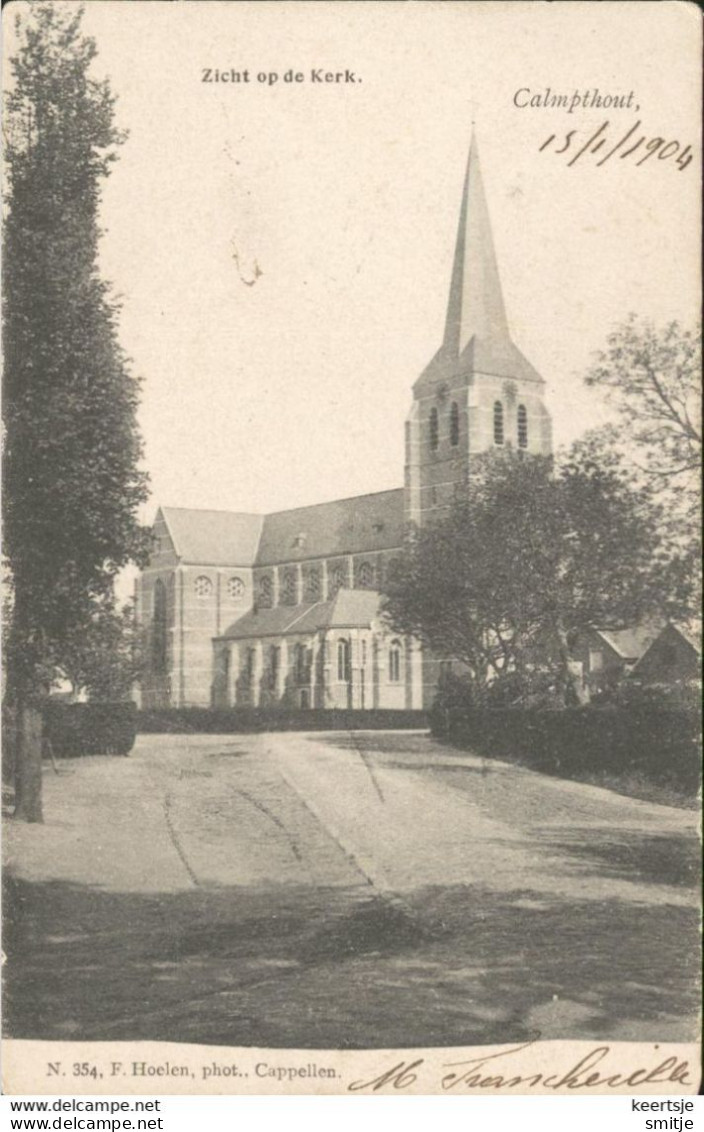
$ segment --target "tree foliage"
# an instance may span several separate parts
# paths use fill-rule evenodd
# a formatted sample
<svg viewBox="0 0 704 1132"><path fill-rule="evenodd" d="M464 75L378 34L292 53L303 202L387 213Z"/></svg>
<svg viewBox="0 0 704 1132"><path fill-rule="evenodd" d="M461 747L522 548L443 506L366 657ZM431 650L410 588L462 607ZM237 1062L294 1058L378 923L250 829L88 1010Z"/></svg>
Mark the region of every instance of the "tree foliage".
<svg viewBox="0 0 704 1132"><path fill-rule="evenodd" d="M701 425L701 329L685 329L676 321L659 328L633 315L609 335L605 349L598 354L584 381L603 395L616 413L616 423L589 435L592 451L600 462L629 461L634 478L649 484L662 508L663 529L680 550L692 583L692 612L698 617L701 604L701 481L702 450Z"/></svg>
<svg viewBox="0 0 704 1132"><path fill-rule="evenodd" d="M144 635L136 620L133 606L127 604L119 609L111 599L96 604L85 624L74 626L67 636L62 652L62 671L70 682L74 693L86 692L89 699L109 703L116 703L129 699L133 687L144 667Z"/></svg>
<svg viewBox="0 0 704 1132"><path fill-rule="evenodd" d="M455 505L446 517L415 533L389 586L385 610L395 630L416 635L439 656L460 660L467 668L476 694L482 696L488 687L513 686L520 694L548 681L562 703L579 696L580 690L569 653L575 635L589 627L622 628L654 613L681 613L686 606L689 582L679 554L661 534L661 514L648 485L636 485L615 457L610 465L596 461L588 439L575 446L557 468L550 459L506 454L477 457L466 501Z"/></svg>
<svg viewBox="0 0 704 1132"><path fill-rule="evenodd" d="M661 328L632 316L608 336L606 348L597 354L594 364L585 377L586 384L601 391L617 413L621 440L631 445L643 471L663 482L689 485L701 470L702 447L701 424L701 330L687 330L675 321Z"/></svg>
<svg viewBox="0 0 704 1132"><path fill-rule="evenodd" d="M9 690L20 709L43 698L75 627L87 624L96 604L108 600L117 571L130 560L139 560L147 544L137 520L137 508L146 496L146 478L139 468L141 445L136 423L138 385L117 340L117 305L98 269L100 191L124 136L114 126L114 100L107 82L92 77L95 43L81 31L82 10L41 3L33 6L26 20L18 17L19 47L11 63L12 81L6 107L6 164L8 179L3 308L5 368L4 532L12 589L12 616L8 647ZM35 787L27 790L20 753L18 812L37 821L36 764L31 775Z"/></svg>

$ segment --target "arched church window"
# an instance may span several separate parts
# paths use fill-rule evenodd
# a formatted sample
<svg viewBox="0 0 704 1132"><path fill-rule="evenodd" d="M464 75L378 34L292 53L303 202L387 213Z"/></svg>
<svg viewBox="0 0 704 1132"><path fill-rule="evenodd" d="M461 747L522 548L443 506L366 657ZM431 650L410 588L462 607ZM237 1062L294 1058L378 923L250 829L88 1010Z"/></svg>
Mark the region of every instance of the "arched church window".
<svg viewBox="0 0 704 1132"><path fill-rule="evenodd" d="M494 402L493 419L494 445L500 446L504 444L504 411L502 403L499 401Z"/></svg>
<svg viewBox="0 0 704 1132"><path fill-rule="evenodd" d="M295 571L289 570L284 573L282 592L282 599L284 604L296 604L297 596L297 579Z"/></svg>
<svg viewBox="0 0 704 1132"><path fill-rule="evenodd" d="M335 593L345 585L346 576L345 578L346 571L343 566L339 565L333 568L330 575L330 586L331 594Z"/></svg>
<svg viewBox="0 0 704 1132"><path fill-rule="evenodd" d="M276 685L279 675L281 660L281 651L280 646L272 645L270 649L269 664L270 685L273 689Z"/></svg>
<svg viewBox="0 0 704 1132"><path fill-rule="evenodd" d="M453 401L450 411L450 442L452 446L457 446L459 443L459 431L460 427L459 420L459 408L457 403Z"/></svg>
<svg viewBox="0 0 704 1132"><path fill-rule="evenodd" d="M429 426L429 442L432 450L437 450L439 439L439 434L438 411L434 406L430 411Z"/></svg>
<svg viewBox="0 0 704 1132"><path fill-rule="evenodd" d="M161 579L157 579L154 589L153 598L153 667L155 672L164 673L167 669L167 645L168 641L167 622L167 592L164 583Z"/></svg>
<svg viewBox="0 0 704 1132"><path fill-rule="evenodd" d="M360 588L366 588L371 589L374 585L374 568L372 564L368 562L363 562L360 566L358 572L358 584Z"/></svg>
<svg viewBox="0 0 704 1132"><path fill-rule="evenodd" d="M306 574L305 589L307 598L313 601L319 600L321 587L321 579L320 572L317 568L313 568Z"/></svg>
<svg viewBox="0 0 704 1132"><path fill-rule="evenodd" d="M228 579L227 584L227 593L229 598L233 601L238 601L242 599L245 591L245 585L243 581L240 577L235 576Z"/></svg>
<svg viewBox="0 0 704 1132"><path fill-rule="evenodd" d="M337 645L337 676L339 681L349 682L351 674L350 651L350 642L346 639L340 639Z"/></svg>
<svg viewBox="0 0 704 1132"><path fill-rule="evenodd" d="M518 447L524 449L528 447L528 419L526 407L522 404L518 406L517 415L517 437Z"/></svg>
<svg viewBox="0 0 704 1132"><path fill-rule="evenodd" d="M299 643L295 645L294 662L294 669L297 683L302 684L307 682L309 677L308 666L308 651L305 644Z"/></svg>
<svg viewBox="0 0 704 1132"><path fill-rule="evenodd" d="M390 682L396 683L400 682L401 676L401 643L397 640L393 640L389 647L389 678Z"/></svg>
<svg viewBox="0 0 704 1132"><path fill-rule="evenodd" d="M268 575L264 575L259 582L259 600L262 605L271 605L273 589L272 584L272 578Z"/></svg>
<svg viewBox="0 0 704 1132"><path fill-rule="evenodd" d="M213 588L213 584L210 578L204 575L201 575L195 578L194 589L197 597L202 598L206 598L211 595Z"/></svg>

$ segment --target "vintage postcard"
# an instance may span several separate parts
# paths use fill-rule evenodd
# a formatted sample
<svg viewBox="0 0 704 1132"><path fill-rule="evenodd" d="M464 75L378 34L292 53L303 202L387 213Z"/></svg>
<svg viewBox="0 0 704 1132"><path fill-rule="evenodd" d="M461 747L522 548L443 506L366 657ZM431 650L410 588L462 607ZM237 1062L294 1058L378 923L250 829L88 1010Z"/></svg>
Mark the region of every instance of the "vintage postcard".
<svg viewBox="0 0 704 1132"><path fill-rule="evenodd" d="M4 480L6 589L4 720L4 1091L14 1094L262 1093L495 1095L692 1094L699 1088L699 596L698 575L701 16L690 3L304 3L18 0L5 6Z"/></svg>

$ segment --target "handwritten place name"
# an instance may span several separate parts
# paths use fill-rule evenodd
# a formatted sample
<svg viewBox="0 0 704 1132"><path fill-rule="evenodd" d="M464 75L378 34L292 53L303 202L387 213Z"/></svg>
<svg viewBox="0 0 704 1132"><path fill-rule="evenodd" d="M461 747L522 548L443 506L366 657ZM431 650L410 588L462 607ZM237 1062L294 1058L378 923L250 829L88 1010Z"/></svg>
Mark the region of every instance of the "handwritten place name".
<svg viewBox="0 0 704 1132"><path fill-rule="evenodd" d="M655 1064L642 1066L627 1070L613 1062L615 1056L608 1045L596 1046L565 1072L533 1073L517 1072L515 1062L505 1068L503 1062L530 1049L536 1043L532 1042L463 1061L443 1064L439 1084L443 1091L470 1089L520 1089L523 1093L533 1089L556 1091L562 1090L634 1088L662 1084L687 1088L693 1084L688 1061L672 1056L663 1059L657 1055L658 1045L653 1046ZM424 1057L408 1062L402 1061L372 1079L353 1082L347 1086L348 1092L376 1092L386 1089L401 1091L411 1088L418 1080L426 1063Z"/></svg>
<svg viewBox="0 0 704 1132"><path fill-rule="evenodd" d="M579 130L573 129L562 135L552 134L539 146L539 153L550 150L557 155L571 153L567 165L572 166L583 157L591 157L598 153L602 154L595 165L602 166L615 156L622 160L638 154L634 159L636 165L641 165L657 154L658 160L672 159L682 172L692 161L691 147L676 140L669 141L659 136L648 137L640 131L643 123L639 120L614 143L613 138L609 133L610 122L607 120L600 125L582 145Z"/></svg>
<svg viewBox="0 0 704 1132"><path fill-rule="evenodd" d="M582 91L576 90L571 94L553 92L550 86L541 91L535 91L527 87L522 87L515 91L512 102L517 108L564 109L569 113L573 113L575 109L633 109L637 114L641 108L639 104L633 105L635 95L632 89L628 94L618 93L603 94L599 88L589 89Z"/></svg>

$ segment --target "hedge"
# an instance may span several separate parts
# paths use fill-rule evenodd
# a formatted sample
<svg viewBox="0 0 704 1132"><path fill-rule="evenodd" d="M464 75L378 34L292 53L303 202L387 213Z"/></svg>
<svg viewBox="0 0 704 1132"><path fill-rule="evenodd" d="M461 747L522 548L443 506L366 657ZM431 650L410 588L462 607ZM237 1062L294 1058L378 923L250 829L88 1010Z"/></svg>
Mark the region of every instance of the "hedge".
<svg viewBox="0 0 704 1132"><path fill-rule="evenodd" d="M148 733L202 733L219 734L276 731L322 731L378 729L407 729L428 728L427 716L424 712L411 710L370 710L314 709L303 711L299 709L253 708L248 707L224 709L194 708L145 709L137 713L137 731Z"/></svg>
<svg viewBox="0 0 704 1132"><path fill-rule="evenodd" d="M128 755L135 743L137 714L136 706L133 702L68 704L59 702L51 702L44 708L44 739L47 745L47 751L60 758L90 755Z"/></svg>
<svg viewBox="0 0 704 1132"><path fill-rule="evenodd" d="M543 772L568 778L578 778L585 774L638 775L656 784L671 787L690 796L696 795L700 781L700 714L691 708L635 705L588 706L561 710L436 707L431 714L431 729L433 734L463 748L469 748L483 756L521 763Z"/></svg>

